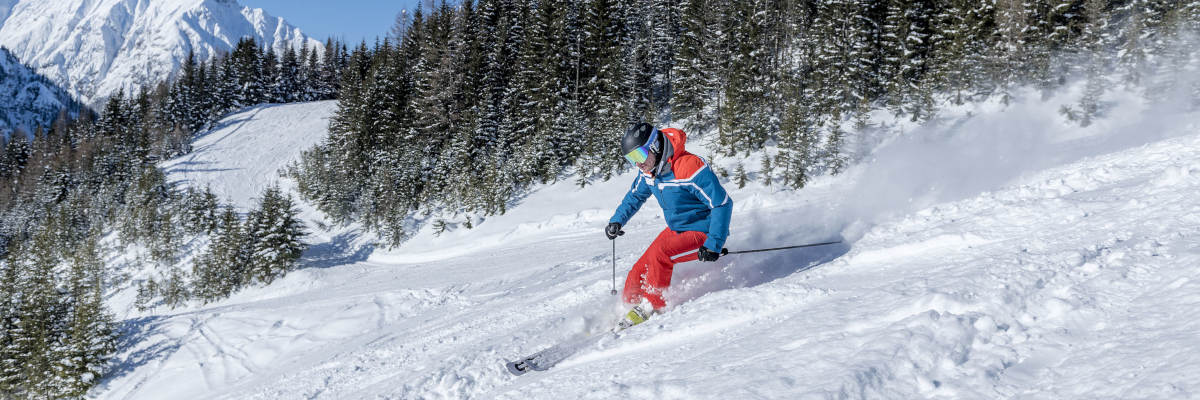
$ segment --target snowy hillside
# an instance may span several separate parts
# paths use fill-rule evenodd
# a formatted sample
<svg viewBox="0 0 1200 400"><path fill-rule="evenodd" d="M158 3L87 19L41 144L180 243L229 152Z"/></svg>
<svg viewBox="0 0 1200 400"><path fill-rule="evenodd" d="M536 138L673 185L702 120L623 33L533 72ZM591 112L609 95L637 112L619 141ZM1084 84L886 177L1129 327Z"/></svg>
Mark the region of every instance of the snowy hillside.
<svg viewBox="0 0 1200 400"><path fill-rule="evenodd" d="M657 398L1187 398L1200 394L1200 322L1190 316L1200 312L1200 196L1200 114L1148 107L1140 97L1110 93L1111 114L1086 129L1064 123L1055 110L1078 94L1068 93L1052 99L983 104L950 111L940 128L918 129L894 138L841 178L818 180L801 191L781 191L753 184L730 192L735 204L730 250L845 238L844 245L793 251L724 257L718 262L677 265L668 313L586 350L550 371L515 377L504 371L503 362L610 323L615 300L609 295L612 247L600 232L633 175L579 189L570 181L541 187L505 214L437 236L426 230L399 249L374 251L353 232L316 230L304 267L267 287L248 289L218 303L142 313L120 307L130 326L115 374L92 392L96 397L117 399L250 398ZM195 154L164 164L174 181L207 186L243 205L304 147L320 140L331 103L257 107L232 116L197 141ZM663 225L661 211L650 202L617 239L618 280Z"/></svg>
<svg viewBox="0 0 1200 400"><path fill-rule="evenodd" d="M36 74L15 58L6 48L0 47L0 135L8 135L19 128L32 135L37 126L49 126L57 116L61 110L66 109L74 115L79 111L80 105L73 100L70 95L43 77Z"/></svg>
<svg viewBox="0 0 1200 400"><path fill-rule="evenodd" d="M234 0L0 0L0 46L7 46L18 58L89 104L96 105L122 88L129 94L142 85L150 85L165 80L183 63L190 51L194 51L197 59L204 60L220 51L229 51L243 37L252 37L259 43L280 50L287 46L298 47L307 42L310 47L322 45L282 19L271 16L262 10L241 6Z"/></svg>
<svg viewBox="0 0 1200 400"><path fill-rule="evenodd" d="M328 136L328 120L336 108L336 100L288 105L263 105L251 107L226 117L211 130L200 135L193 143L194 152L165 162L161 166L173 182L191 185L200 188L211 187L216 195L245 211L251 208L255 196L259 195L265 187L281 181L279 171L299 158L300 153Z"/></svg>

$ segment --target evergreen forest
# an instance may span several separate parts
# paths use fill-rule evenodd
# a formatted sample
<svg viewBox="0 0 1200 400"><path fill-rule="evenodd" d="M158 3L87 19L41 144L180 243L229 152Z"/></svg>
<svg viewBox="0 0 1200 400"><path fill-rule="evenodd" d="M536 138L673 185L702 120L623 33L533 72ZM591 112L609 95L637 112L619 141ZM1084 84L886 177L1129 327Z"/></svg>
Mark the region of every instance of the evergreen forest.
<svg viewBox="0 0 1200 400"><path fill-rule="evenodd" d="M128 96L122 92L109 99L101 112L62 110L50 126L39 126L33 133L18 130L0 143L0 291L0 398L80 398L109 371L105 363L119 344L120 328L104 305L105 294L115 288L137 286L138 307L177 306L193 299L205 302L223 298L247 284L265 284L295 268L303 249L305 232L292 199L275 186L263 191L258 206L243 217L206 189L174 187L155 163L190 152L191 139L230 112L258 104L335 99L345 46L330 40L324 49L287 49L278 53L245 39L231 52L203 62L190 55L175 78ZM156 280L131 281L127 272L106 268L104 256L115 247L140 255L134 263L161 272ZM190 269L182 269L180 256L196 246L205 246Z"/></svg>
<svg viewBox="0 0 1200 400"><path fill-rule="evenodd" d="M745 184L749 167L763 183L800 189L815 175L839 173L860 155L845 150L880 123L870 119L875 110L920 123L936 120L939 108L990 99L1007 102L1016 88L1033 87L1047 94L1071 81L1087 79L1087 94L1061 112L1069 119L1085 126L1104 109L1099 97L1114 84L1142 87L1151 96L1175 85L1170 81L1142 82L1148 71L1179 70L1189 57L1171 44L1191 38L1200 22L1200 3L1193 0L1015 0L993 1L939 0L756 0L589 0L484 0L454 4L444 0L399 19L391 35L372 46L361 44L350 53L341 81L338 110L330 125L330 137L291 169L303 196L337 221L356 221L376 230L388 245L398 245L427 222L435 227L472 226L472 216L498 214L532 185L572 178L580 187L628 168L616 149L622 131L637 121L684 128L692 141L705 140L715 157L737 157L773 148L760 163L721 172Z"/></svg>

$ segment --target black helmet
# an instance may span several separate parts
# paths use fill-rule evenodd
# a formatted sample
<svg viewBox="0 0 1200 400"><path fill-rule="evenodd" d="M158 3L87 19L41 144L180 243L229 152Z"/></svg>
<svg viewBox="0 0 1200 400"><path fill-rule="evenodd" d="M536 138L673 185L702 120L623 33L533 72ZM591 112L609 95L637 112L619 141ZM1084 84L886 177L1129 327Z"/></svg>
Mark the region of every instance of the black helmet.
<svg viewBox="0 0 1200 400"><path fill-rule="evenodd" d="M643 122L634 125L627 130L624 135L621 142L622 150L622 154L627 154L640 147L650 145L648 150L659 156L662 154L663 145L661 135L652 125Z"/></svg>

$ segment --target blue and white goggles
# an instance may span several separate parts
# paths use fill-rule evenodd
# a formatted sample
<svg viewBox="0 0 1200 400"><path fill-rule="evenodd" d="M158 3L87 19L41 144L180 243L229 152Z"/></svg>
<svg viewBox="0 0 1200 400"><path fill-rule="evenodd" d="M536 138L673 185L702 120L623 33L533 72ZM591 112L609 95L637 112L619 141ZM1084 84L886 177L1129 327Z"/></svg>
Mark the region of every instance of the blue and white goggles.
<svg viewBox="0 0 1200 400"><path fill-rule="evenodd" d="M625 154L625 158L629 160L632 163L636 164L645 162L655 145L660 132L656 129L645 144L636 148Z"/></svg>

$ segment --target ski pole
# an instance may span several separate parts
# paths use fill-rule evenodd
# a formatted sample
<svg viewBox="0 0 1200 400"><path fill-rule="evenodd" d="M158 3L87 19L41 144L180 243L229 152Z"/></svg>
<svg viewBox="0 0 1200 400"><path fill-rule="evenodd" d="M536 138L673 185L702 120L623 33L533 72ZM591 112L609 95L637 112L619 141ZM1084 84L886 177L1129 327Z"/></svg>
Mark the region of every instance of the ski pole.
<svg viewBox="0 0 1200 400"><path fill-rule="evenodd" d="M615 275L616 263L615 258L616 254L615 250L615 237L612 241L613 245L612 262L612 286L611 295L617 295L617 292L615 288Z"/></svg>
<svg viewBox="0 0 1200 400"><path fill-rule="evenodd" d="M799 245L782 247L775 248L757 249L752 250L730 251L726 248L722 249L721 255L738 254L772 251L788 249L810 247L820 246L841 243L840 239L839 241L835 241L816 243Z"/></svg>

